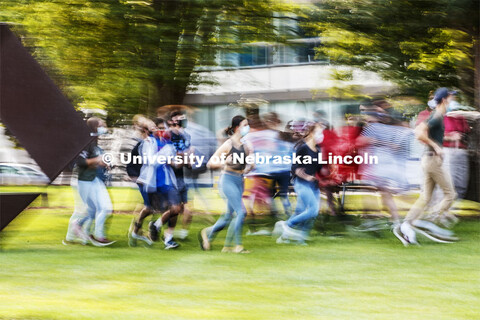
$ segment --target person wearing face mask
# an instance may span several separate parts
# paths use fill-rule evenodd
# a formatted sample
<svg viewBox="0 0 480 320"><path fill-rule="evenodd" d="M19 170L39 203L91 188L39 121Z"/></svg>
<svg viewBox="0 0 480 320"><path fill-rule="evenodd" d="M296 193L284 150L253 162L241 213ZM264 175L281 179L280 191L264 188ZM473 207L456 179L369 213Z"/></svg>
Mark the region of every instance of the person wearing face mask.
<svg viewBox="0 0 480 320"><path fill-rule="evenodd" d="M170 134L166 129L165 120L157 118L155 122L151 120L147 119L144 126L148 129L148 135L144 140L142 146L142 155L149 161L143 164L137 181L142 187L142 194L146 202L148 201L149 205L140 215L136 228L140 229L143 219L154 211L154 204L158 204L155 210L166 210L158 220L149 222L149 235L151 241L157 241L162 227L165 224L179 213L179 204L176 179L172 167L175 163L165 163L165 159L171 158L175 157L175 149L170 139ZM173 241L173 237L167 236L173 233L173 228L170 224L165 232L165 249L177 248L178 244ZM135 232L138 237L139 233Z"/></svg>
<svg viewBox="0 0 480 320"><path fill-rule="evenodd" d="M166 248L171 249L175 248L179 246L173 239L174 234L174 230L176 226L178 215L183 213L184 221L184 226L188 224L191 220L191 215L189 210L185 207L188 201L188 189L184 179L184 164L182 163L172 168L176 179L176 184L177 200L179 209L177 215L171 217L168 222L168 228L164 233ZM168 134L170 140L174 148L177 155L182 156L186 156L190 148L190 135L184 131L184 126L188 125L185 113L179 110L175 110L170 112L167 123L170 130L166 131L160 130L163 134ZM185 227L181 233L177 233L176 236L183 238L189 234ZM150 234L155 234L155 224L150 224ZM158 224L158 219L156 223Z"/></svg>
<svg viewBox="0 0 480 320"><path fill-rule="evenodd" d="M76 161L76 170L78 173L78 193L86 209L87 216L80 218L70 222L74 224L73 229L76 236L84 241L88 241L97 246L106 246L115 242L108 240L105 234L105 221L111 214L112 210L112 206L110 198L104 183L98 175L101 170L109 167L102 159L103 150L98 145L98 136L108 133L104 120L94 117L87 119L87 125L91 131L91 135L97 137L79 155ZM93 235L90 235L90 228L93 221L95 222Z"/></svg>
<svg viewBox="0 0 480 320"><path fill-rule="evenodd" d="M415 126L417 126L421 123L428 119L433 109L435 109L436 105L436 103L434 99L433 100L434 94L434 93L432 90L429 95L429 100L428 100L426 108L419 113L415 122Z"/></svg>
<svg viewBox="0 0 480 320"><path fill-rule="evenodd" d="M301 157L303 163L297 164L292 164L292 171L295 177L294 184L294 189L297 195L297 207L294 214L286 221L280 221L276 223L273 234L281 236L277 239L277 243L285 243L291 240L296 241L300 244L304 244L313 225L313 223L318 214L320 207L320 193L317 175L321 168L321 164L318 162L318 158L320 150L317 146L323 139L322 127L319 123L313 122L306 122L302 130L304 135L303 140L297 144L295 155Z"/></svg>
<svg viewBox="0 0 480 320"><path fill-rule="evenodd" d="M142 227L144 219L153 213L153 209L151 203L151 194L146 193L143 183L137 180L140 175L142 167L142 163L135 163L132 161L127 165L126 169L129 176L137 185L143 200L143 205L137 214L137 210L135 210L131 225L129 229L128 237L129 241L129 246L137 246L137 239L150 245L154 243L147 237L142 234ZM132 158L143 154L142 149L143 143L154 133L149 130L149 126L153 128L153 125L149 119L142 115L136 115L133 119L134 126L140 135L140 139L132 150Z"/></svg>
<svg viewBox="0 0 480 320"><path fill-rule="evenodd" d="M228 225L228 229L224 247L221 252L248 253L250 251L245 250L242 243L242 229L244 220L246 215L246 211L242 201L242 196L244 188L243 175L249 172L253 166L244 162L240 163L235 162L236 157L245 157L252 153L252 148L248 143L244 143L242 138L246 136L250 129L247 120L242 115L238 115L232 118L231 126L225 132L231 137L223 143L217 150L207 164L207 167L211 169L224 169L220 179L219 186L222 196L227 200L227 212L221 216L213 226L201 230L199 237L200 245L203 250L211 250L211 244L217 233L224 229ZM219 160L226 156L225 164ZM238 156L234 157L235 153Z"/></svg>
<svg viewBox="0 0 480 320"><path fill-rule="evenodd" d="M271 228L275 222L272 218L278 217L280 213L275 204L274 196L278 195L282 202L283 206L283 212L288 218L291 214L291 205L288 196L288 190L290 182L290 172L291 166L282 162L278 163L271 161L263 161L255 164L255 169L248 174L245 181L246 189L244 197L247 201L248 221L248 225L249 229L246 235L271 235ZM245 139L252 147L255 154L266 158L281 157L291 157L293 150L293 143L281 139L280 133L278 127L282 124L277 113L272 112L262 115L262 121L248 119L254 129L247 135ZM270 215L262 214L261 209L270 210Z"/></svg>
<svg viewBox="0 0 480 320"><path fill-rule="evenodd" d="M393 196L395 194L400 194L408 190L409 184L405 174L407 169L406 165L409 153L409 147L413 139L413 130L401 126L393 125L391 116L385 113L374 112L366 110L361 113L367 117L367 123L363 128L361 135L356 140L356 145L360 147L359 154L366 154L377 157L378 163L360 165L359 170L362 180L368 182L368 185L375 186L380 194L382 202L391 215L392 230L394 234L400 225L401 220ZM367 230L372 225L370 221L358 228L358 230Z"/></svg>
<svg viewBox="0 0 480 320"><path fill-rule="evenodd" d="M424 170L424 187L418 199L408 213L400 228L396 230L396 236L404 245L417 244L416 233L422 234L434 241L439 242L450 242L457 239L450 230L443 229L430 222L421 220L425 209L431 199L433 191L436 185L440 187L444 193L444 197L438 205L438 212L441 214L448 211L456 197L456 193L451 178L442 165L444 156L443 145L445 127L444 126L444 117L447 108L452 98L452 95L447 88L438 88L434 95L434 100L437 104L435 109L427 120L418 125L415 130L415 134L418 140L426 144L426 149L421 161L423 172Z"/></svg>
<svg viewBox="0 0 480 320"><path fill-rule="evenodd" d="M444 159L443 164L446 172L448 172L452 180L458 199L464 199L466 194L469 177L469 169L468 142L467 135L470 131L470 126L463 116L453 112L462 106L455 100L458 93L455 91L450 91L453 97L447 108L447 112L444 118L444 122L445 130L443 142ZM442 225L448 228L452 228L459 220L454 214L447 212L441 214L435 210L437 208L431 208L432 211L425 219ZM438 186L436 186L430 203L440 203L443 193Z"/></svg>

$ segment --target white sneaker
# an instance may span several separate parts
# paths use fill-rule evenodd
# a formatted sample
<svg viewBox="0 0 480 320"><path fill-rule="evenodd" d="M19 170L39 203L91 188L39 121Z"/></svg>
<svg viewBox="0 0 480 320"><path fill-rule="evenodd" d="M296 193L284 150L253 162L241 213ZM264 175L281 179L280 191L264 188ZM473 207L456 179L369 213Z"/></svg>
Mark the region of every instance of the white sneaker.
<svg viewBox="0 0 480 320"><path fill-rule="evenodd" d="M447 213L445 214L440 216L439 220L438 218L439 223L445 227L450 229L454 227L459 221L459 220L456 216L452 214Z"/></svg>
<svg viewBox="0 0 480 320"><path fill-rule="evenodd" d="M277 221L275 224L274 228L272 232L272 236L279 236L283 233L285 229L286 221Z"/></svg>
<svg viewBox="0 0 480 320"><path fill-rule="evenodd" d="M403 237L409 244L413 244L418 245L418 243L416 239L416 235L415 231L409 222L403 222L400 227L400 230L403 235Z"/></svg>
<svg viewBox="0 0 480 320"><path fill-rule="evenodd" d="M400 224L394 226L392 230L393 234L400 240L405 247L409 245L410 244L407 239L405 239L403 234L401 232L400 228Z"/></svg>
<svg viewBox="0 0 480 320"><path fill-rule="evenodd" d="M430 233L439 235L440 236L450 237L453 236L453 232L449 230L445 229L442 228L429 221L421 220L416 220L412 222L412 225L417 228L424 229L428 230Z"/></svg>
<svg viewBox="0 0 480 320"><path fill-rule="evenodd" d="M98 239L91 235L89 237L88 235L89 242L93 245L97 247L105 247L110 245L116 242L117 241L110 241L105 238L103 238L99 237Z"/></svg>
<svg viewBox="0 0 480 320"><path fill-rule="evenodd" d="M149 245L152 245L153 243L153 241L152 241L148 238L142 235L139 235L132 231L131 233L131 237L134 239L138 240L143 241Z"/></svg>
<svg viewBox="0 0 480 320"><path fill-rule="evenodd" d="M296 241L301 241L305 240L303 232L292 228L290 227L285 223L284 226L284 231L282 235L283 238L285 238Z"/></svg>
<svg viewBox="0 0 480 320"><path fill-rule="evenodd" d="M268 230L264 229L260 229L260 230L253 232L250 231L250 232L251 233L246 235L255 236L271 236L272 234L273 233Z"/></svg>
<svg viewBox="0 0 480 320"><path fill-rule="evenodd" d="M90 241L90 237L88 235L83 229L77 222L74 222L72 229L74 234L75 238L80 240L86 244L87 243Z"/></svg>
<svg viewBox="0 0 480 320"><path fill-rule="evenodd" d="M68 237L68 238L62 240L62 244L68 246L68 245L77 244L86 245L87 243L87 241L83 239L77 238Z"/></svg>
<svg viewBox="0 0 480 320"><path fill-rule="evenodd" d="M442 239L437 235L435 235L426 230L414 227L415 231L421 234L431 240L435 242L442 243L452 243L457 240L446 240Z"/></svg>
<svg viewBox="0 0 480 320"><path fill-rule="evenodd" d="M415 231L423 235L429 239L435 242L444 243L451 243L459 240L454 234L451 230L444 229L436 225L431 222L422 220L417 220L413 222L413 227Z"/></svg>
<svg viewBox="0 0 480 320"><path fill-rule="evenodd" d="M185 229L182 229L178 230L174 230L174 237L179 239L184 240L188 237L189 231Z"/></svg>
<svg viewBox="0 0 480 320"><path fill-rule="evenodd" d="M281 236L277 238L276 243L279 244L289 244L290 242L290 240L289 239L285 239Z"/></svg>

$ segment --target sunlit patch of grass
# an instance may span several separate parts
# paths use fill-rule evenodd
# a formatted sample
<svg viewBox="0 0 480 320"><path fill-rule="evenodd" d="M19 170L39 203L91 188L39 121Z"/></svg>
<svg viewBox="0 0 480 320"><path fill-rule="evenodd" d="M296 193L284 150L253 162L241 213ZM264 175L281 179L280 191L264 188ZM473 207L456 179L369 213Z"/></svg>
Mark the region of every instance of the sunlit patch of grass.
<svg viewBox="0 0 480 320"><path fill-rule="evenodd" d="M215 241L213 251L204 253L199 248L195 233L208 224L199 217L195 217L190 236L177 251L166 251L160 242L149 248L142 246L128 248L126 235L132 215L114 215L109 228L109 237L119 241L110 247L100 248L79 245L65 246L61 244L69 219L68 210L46 209L26 210L0 234L0 318L16 319L280 319L476 319L480 313L480 245L480 221L463 221L455 228L462 241L448 245L435 244L421 237L422 246L405 248L386 230L382 238L345 233L343 237L320 236L317 232L308 246L277 245L272 237L245 237L245 246L253 252L247 255L221 254L224 232Z"/></svg>

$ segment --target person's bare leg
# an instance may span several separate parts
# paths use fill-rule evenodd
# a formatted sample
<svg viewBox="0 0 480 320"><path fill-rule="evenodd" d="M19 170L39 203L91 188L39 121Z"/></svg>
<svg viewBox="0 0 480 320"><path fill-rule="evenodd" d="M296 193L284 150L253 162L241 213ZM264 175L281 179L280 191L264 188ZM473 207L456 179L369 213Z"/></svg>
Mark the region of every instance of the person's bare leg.
<svg viewBox="0 0 480 320"><path fill-rule="evenodd" d="M383 205L387 208L391 215L391 219L392 219L394 223L398 223L400 219L398 212L398 210L393 198L392 194L386 191L382 191L380 192Z"/></svg>
<svg viewBox="0 0 480 320"><path fill-rule="evenodd" d="M334 199L333 193L331 187L326 187L325 190L324 190L327 196L327 201L329 209L329 214L332 216L336 216L336 212L335 208Z"/></svg>
<svg viewBox="0 0 480 320"><path fill-rule="evenodd" d="M142 210L140 212L134 226L134 233L137 235L142 226L144 219L152 213L152 210L149 208L145 206L144 206Z"/></svg>
<svg viewBox="0 0 480 320"><path fill-rule="evenodd" d="M189 227L192 221L193 217L192 212L186 207L188 206L184 206L182 222L182 228L186 230L188 230Z"/></svg>
<svg viewBox="0 0 480 320"><path fill-rule="evenodd" d="M182 212L184 208L183 204L179 205L175 205L171 206L169 210L162 215L161 219L164 225L166 222L168 225L167 229L164 232L164 242L166 246L173 238L174 231L177 221L178 215Z"/></svg>
<svg viewBox="0 0 480 320"><path fill-rule="evenodd" d="M170 240L174 239L173 238L174 230L176 226L177 222L178 215L176 215L171 217L170 217L168 221L168 226L167 228L164 232L164 241L166 245Z"/></svg>
<svg viewBox="0 0 480 320"><path fill-rule="evenodd" d="M244 199L248 200L245 202L247 203L246 207L248 222L248 228L251 232L255 232L256 230L256 224L254 212L255 200L256 196L254 192L250 192L249 196Z"/></svg>
<svg viewBox="0 0 480 320"><path fill-rule="evenodd" d="M169 210L168 210L162 214L161 218L162 224L163 225L168 222L170 218L178 216L180 214L183 207L183 205L172 205Z"/></svg>

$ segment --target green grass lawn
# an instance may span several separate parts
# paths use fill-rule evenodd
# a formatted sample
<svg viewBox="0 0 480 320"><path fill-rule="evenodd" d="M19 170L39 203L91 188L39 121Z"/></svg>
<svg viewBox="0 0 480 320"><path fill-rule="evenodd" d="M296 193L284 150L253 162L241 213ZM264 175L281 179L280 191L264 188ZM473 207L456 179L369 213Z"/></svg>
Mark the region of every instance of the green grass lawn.
<svg viewBox="0 0 480 320"><path fill-rule="evenodd" d="M42 192L48 194L48 207L62 210L67 208L66 212L72 212L74 205L74 195L70 186L46 186L42 187L30 186L0 186L0 192ZM219 214L224 212L225 204L220 196L217 187L200 189L202 197L195 193L189 191L190 202L189 204L192 210L196 212L206 212ZM345 208L350 213L356 214L375 211L387 213L382 206L380 197L378 193L371 192L362 194L347 194L345 201ZM132 212L137 204L143 202L137 188L119 187L108 188L113 205L114 211L118 213L128 213ZM480 212L480 203L471 201L461 200L463 201L456 201L453 206L453 213L460 215L478 215ZM408 210L419 195L414 193L410 195L395 196L395 201L400 213L405 215ZM41 207L45 205L40 197L32 203L31 207ZM326 210L327 206L326 197L322 194L322 210ZM277 206L281 207L281 201L277 199ZM292 195L291 200L294 205L295 197Z"/></svg>
<svg viewBox="0 0 480 320"><path fill-rule="evenodd" d="M219 235L212 252L201 252L196 239L196 232L207 223L201 216L195 216L190 239L181 242L181 247L174 251L166 251L160 243L148 248L142 247L128 248L126 234L132 215L119 214L113 217L109 231L110 238L119 240L113 246L104 248L77 245L63 246L60 241L64 237L71 209L28 209L0 234L0 319L274 319L480 319L480 221L463 221L455 228L462 241L449 245L435 244L421 237L422 246L405 248L387 231L380 237L345 233L340 237L316 235L309 246L279 245L270 237L245 237L245 246L253 252L247 255L220 254L224 232Z"/></svg>

